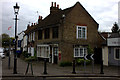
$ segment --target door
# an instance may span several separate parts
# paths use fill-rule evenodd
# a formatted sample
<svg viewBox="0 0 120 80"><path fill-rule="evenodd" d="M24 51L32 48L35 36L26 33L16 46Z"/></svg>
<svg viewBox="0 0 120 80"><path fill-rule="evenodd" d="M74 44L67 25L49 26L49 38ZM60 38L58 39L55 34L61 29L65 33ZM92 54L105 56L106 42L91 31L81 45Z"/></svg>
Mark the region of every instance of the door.
<svg viewBox="0 0 120 80"><path fill-rule="evenodd" d="M53 60L56 65L58 62L58 47L53 47Z"/></svg>

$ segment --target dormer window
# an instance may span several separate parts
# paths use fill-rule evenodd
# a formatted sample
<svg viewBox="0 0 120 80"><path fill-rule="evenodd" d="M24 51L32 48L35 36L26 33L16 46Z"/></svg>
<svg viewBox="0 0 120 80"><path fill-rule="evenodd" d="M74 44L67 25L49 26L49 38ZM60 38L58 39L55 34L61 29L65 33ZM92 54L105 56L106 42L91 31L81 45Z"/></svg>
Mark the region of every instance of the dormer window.
<svg viewBox="0 0 120 80"><path fill-rule="evenodd" d="M77 26L76 38L79 39L87 39L87 27L85 26Z"/></svg>

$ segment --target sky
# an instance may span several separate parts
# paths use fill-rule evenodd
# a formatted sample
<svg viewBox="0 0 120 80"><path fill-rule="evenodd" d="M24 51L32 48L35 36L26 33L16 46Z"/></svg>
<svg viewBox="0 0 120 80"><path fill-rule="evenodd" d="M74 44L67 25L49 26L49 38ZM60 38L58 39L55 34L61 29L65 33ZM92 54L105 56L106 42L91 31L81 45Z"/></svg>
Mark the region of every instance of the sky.
<svg viewBox="0 0 120 80"><path fill-rule="evenodd" d="M0 0L0 34L5 33L9 34L10 36L14 36L14 27L15 23L14 18L15 18L13 6L15 6L16 2L17 2L20 7L18 17L19 18L18 23L17 33L21 33L19 32L26 30L28 24L35 23L37 22L38 18L39 15L44 17L42 18L45 18L48 14L49 16L50 10L51 2L55 2L60 5L58 6L62 9L64 9L72 6L77 2L79 1L88 12L95 20L99 25L99 31L102 32L106 32L111 31L111 29L114 23L117 22L118 24L118 4L119 0ZM9 26L10 28L8 31Z"/></svg>

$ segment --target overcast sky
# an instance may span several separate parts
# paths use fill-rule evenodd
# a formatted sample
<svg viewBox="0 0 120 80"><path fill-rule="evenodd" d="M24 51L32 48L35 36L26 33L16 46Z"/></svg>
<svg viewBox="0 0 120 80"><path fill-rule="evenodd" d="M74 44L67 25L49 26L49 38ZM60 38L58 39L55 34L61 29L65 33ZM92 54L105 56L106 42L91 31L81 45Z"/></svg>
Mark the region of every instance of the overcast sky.
<svg viewBox="0 0 120 80"><path fill-rule="evenodd" d="M0 0L0 29L2 32L0 31L0 34L3 33L6 33L10 35L10 36L14 36L14 21L13 19L15 15L14 16L14 12L13 5L14 7L17 1L20 8L18 18L19 18L18 25L18 33L19 33L24 30L26 30L28 24L31 23L36 23L39 15L43 16L44 19L50 12L50 10L51 2L55 2L60 5L58 6L62 9L64 9L72 6L78 1L79 1L92 17L98 22L99 26L99 31L111 31L111 28L115 22L118 22L118 4L119 0ZM9 27L11 26L10 30L8 30L8 26ZM38 14L37 12L38 10Z"/></svg>

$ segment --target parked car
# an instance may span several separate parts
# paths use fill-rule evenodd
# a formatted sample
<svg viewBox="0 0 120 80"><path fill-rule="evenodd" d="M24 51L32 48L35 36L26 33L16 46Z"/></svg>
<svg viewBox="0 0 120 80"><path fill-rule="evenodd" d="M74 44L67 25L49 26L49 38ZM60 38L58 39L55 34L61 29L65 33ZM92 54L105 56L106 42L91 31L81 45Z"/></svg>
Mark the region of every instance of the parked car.
<svg viewBox="0 0 120 80"><path fill-rule="evenodd" d="M2 59L5 58L5 55L3 51L3 48L0 48L0 56Z"/></svg>

